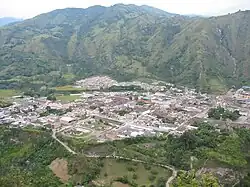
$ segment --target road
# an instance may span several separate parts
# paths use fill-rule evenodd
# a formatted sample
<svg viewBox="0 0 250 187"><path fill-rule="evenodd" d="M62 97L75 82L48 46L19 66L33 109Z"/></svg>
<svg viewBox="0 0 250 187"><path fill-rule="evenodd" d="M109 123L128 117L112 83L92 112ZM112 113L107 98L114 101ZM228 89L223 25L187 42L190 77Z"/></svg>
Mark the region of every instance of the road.
<svg viewBox="0 0 250 187"><path fill-rule="evenodd" d="M52 138L56 140L58 142L64 147L65 147L65 149L69 152L73 154L78 154L70 148L64 143L57 138L56 136L56 132L57 131L53 130Z"/></svg>
<svg viewBox="0 0 250 187"><path fill-rule="evenodd" d="M108 158L121 159L130 161L140 163L148 164L148 162L141 160L128 158L126 157L116 156L114 155L110 156L106 156L92 155L85 155L86 157L91 158ZM150 164L161 167L168 169L172 171L172 176L170 177L169 178L166 183L166 187L170 187L171 182L176 178L177 174L177 170L172 166L162 164L152 163ZM77 154L77 153L56 137L56 130L53 130L52 137L54 139L58 142L69 152L75 155Z"/></svg>
<svg viewBox="0 0 250 187"><path fill-rule="evenodd" d="M172 170L172 175L168 180L166 183L166 187L170 187L170 185L172 182L177 176L177 170L173 169L175 170Z"/></svg>

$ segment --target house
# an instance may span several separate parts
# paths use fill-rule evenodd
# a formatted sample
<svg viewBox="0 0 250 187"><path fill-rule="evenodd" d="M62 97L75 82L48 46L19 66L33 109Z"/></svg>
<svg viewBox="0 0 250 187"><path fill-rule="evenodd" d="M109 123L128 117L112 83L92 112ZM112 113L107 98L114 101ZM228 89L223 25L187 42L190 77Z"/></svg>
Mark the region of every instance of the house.
<svg viewBox="0 0 250 187"><path fill-rule="evenodd" d="M60 120L61 123L65 124L69 124L75 121L75 119L71 117L65 116L64 118L63 116Z"/></svg>

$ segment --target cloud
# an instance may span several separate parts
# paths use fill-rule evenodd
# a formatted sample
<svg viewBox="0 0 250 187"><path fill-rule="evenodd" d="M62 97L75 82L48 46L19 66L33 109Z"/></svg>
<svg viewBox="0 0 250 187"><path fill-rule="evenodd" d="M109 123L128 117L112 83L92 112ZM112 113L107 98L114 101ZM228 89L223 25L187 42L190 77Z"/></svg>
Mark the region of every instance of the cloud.
<svg viewBox="0 0 250 187"><path fill-rule="evenodd" d="M70 7L86 8L90 6L97 5L109 6L118 3L131 4L144 5L144 4L148 5L165 10L170 12L182 14L188 14L211 15L218 15L230 13L235 12L240 9L243 10L250 9L250 0L105 0L107 1L101 0L1 0L0 13L0 17L12 16L13 17L29 18L37 15L42 13L51 11L55 9L60 9Z"/></svg>

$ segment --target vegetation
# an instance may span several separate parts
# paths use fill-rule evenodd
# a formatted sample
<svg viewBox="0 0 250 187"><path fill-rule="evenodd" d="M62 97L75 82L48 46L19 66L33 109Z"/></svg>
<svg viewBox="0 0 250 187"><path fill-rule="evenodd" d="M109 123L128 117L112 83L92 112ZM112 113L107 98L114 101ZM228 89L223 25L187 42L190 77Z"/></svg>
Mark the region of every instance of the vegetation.
<svg viewBox="0 0 250 187"><path fill-rule="evenodd" d="M0 89L0 98L6 98L18 95L21 94L16 90L4 89Z"/></svg>
<svg viewBox="0 0 250 187"><path fill-rule="evenodd" d="M3 108L11 106L13 104L11 102L4 99L1 99L0 97L0 108Z"/></svg>
<svg viewBox="0 0 250 187"><path fill-rule="evenodd" d="M131 111L123 109L121 110L115 111L118 115L123 116L131 112Z"/></svg>
<svg viewBox="0 0 250 187"><path fill-rule="evenodd" d="M155 185L160 182L159 181L163 180L164 182L164 186L167 179L167 178L171 176L171 171L165 169L160 167L153 166L149 168L147 167L148 165L123 160L105 159L103 168L101 169L100 176L97 180L98 181L103 181L106 185L112 184L115 180L124 184L128 184L131 186L140 186L144 185L147 186L151 185ZM155 179L151 181L149 178L151 177ZM159 171L156 173L151 171Z"/></svg>
<svg viewBox="0 0 250 187"><path fill-rule="evenodd" d="M159 137L141 137L97 144L92 144L86 145L86 142L84 143L67 140L69 145L73 147L78 151L83 151L89 154L93 153L104 156L114 154L125 157L143 160L149 163L155 163L168 164L187 171L190 170L191 157L197 158L192 163L194 169L198 170L202 167L213 168L228 168L233 170L236 172L240 171L244 176L244 172L249 170L249 164L250 156L249 158L250 144L250 131L246 129L237 129L230 131L225 130L221 131L206 123L201 123L197 130L185 132L182 136L178 137L170 135L167 138L163 136Z"/></svg>
<svg viewBox="0 0 250 187"><path fill-rule="evenodd" d="M23 187L32 186L57 187L61 185L61 183L58 178L55 177L51 171L48 166L55 158L60 157L68 157L69 155L64 148L60 146L57 142L52 139L50 133L45 131L35 130L33 132L30 128L28 131L24 130L16 129L9 129L4 127L0 127L0 147L1 151L0 154L0 182L1 186L14 186Z"/></svg>
<svg viewBox="0 0 250 187"><path fill-rule="evenodd" d="M68 86L63 86L57 87L54 89L56 93L67 94L75 94L80 93L86 91L86 90L87 89L74 87L70 85L66 85Z"/></svg>
<svg viewBox="0 0 250 187"><path fill-rule="evenodd" d="M66 113L71 111L71 108L65 109L67 110L59 109L52 109L52 108L48 106L46 109L46 111L40 114L41 117L51 115L49 114L53 114L61 116L65 114L66 114Z"/></svg>
<svg viewBox="0 0 250 187"><path fill-rule="evenodd" d="M0 146L1 150L0 155L0 165L1 169L0 174L0 184L3 186L15 186L24 187L43 186L47 187L70 186L74 186L78 184L81 184L85 186L90 186L93 180L99 182L104 181L107 186L111 185L115 181L119 181L119 178L128 177L128 183L131 184L153 184L151 183L159 184L172 174L167 170L156 166L150 167L150 169L142 164L137 164L133 162L120 160L87 158L83 155L72 155L63 147L51 137L51 132L45 130L28 128L26 129L10 129L6 127L0 127ZM49 166L56 158L62 158L68 162L68 174L70 178L68 182L64 185L53 173ZM155 181L149 181L148 176L154 175ZM128 166L134 169L129 172ZM159 173L151 172L153 171L159 171Z"/></svg>
<svg viewBox="0 0 250 187"><path fill-rule="evenodd" d="M80 139L58 137L73 149L79 153L78 155L71 155L56 141L51 136L51 132L41 129L23 128L25 129L10 129L6 127L0 127L0 183L4 186L47 186L51 187L56 186L63 186L62 182L55 176L49 168L50 163L57 158L62 158L67 160L68 165L69 185L73 185L82 184L86 186L92 185L93 181L108 186L113 185L115 181L127 184L131 186L153 185L158 187L165 186L166 179L171 175L170 171L160 168L153 164L157 164L171 165L178 169L186 171L180 172L173 185L177 187L186 186L200 186L217 187L219 183L217 179L212 175L202 173L198 176L196 172L202 168L228 168L241 175L239 186L248 186L249 182L250 148L250 130L246 129L220 130L206 123L202 123L196 130L186 132L180 136L166 135L151 137L139 137L102 143L90 142ZM113 155L142 160L151 164L149 165L123 160L88 158L84 154L94 154L102 156ZM224 184L232 186L235 182ZM219 177L220 185L222 180Z"/></svg>
<svg viewBox="0 0 250 187"><path fill-rule="evenodd" d="M220 107L215 108L211 108L208 112L208 117L211 118L218 120L222 119L224 120L229 119L233 121L237 120L240 116L241 116L238 110L233 111L233 112L229 110L225 109L224 108L219 106Z"/></svg>
<svg viewBox="0 0 250 187"><path fill-rule="evenodd" d="M188 172L184 171L180 171L178 175L177 179L173 186L176 187L211 187L218 187L220 186L218 181L214 176L207 174L205 174L201 176L199 176L199 178L196 176L194 171L190 171Z"/></svg>
<svg viewBox="0 0 250 187"><path fill-rule="evenodd" d="M112 86L107 90L116 92L119 91L143 91L143 89L139 86L133 85L129 85L131 86Z"/></svg>
<svg viewBox="0 0 250 187"><path fill-rule="evenodd" d="M72 176L71 179L72 183L75 185L79 184L88 185L92 180L97 178L103 165L102 161L98 159L94 159L86 158L85 156L81 155L74 157L69 160L70 163L69 168L70 172L68 173Z"/></svg>
<svg viewBox="0 0 250 187"><path fill-rule="evenodd" d="M70 85L77 79L88 77L94 75L107 74L121 82L138 78L145 79L159 79L194 87L198 90L209 92L223 92L232 85L241 86L248 83L250 79L249 70L249 47L248 43L250 12L246 11L240 11L234 14L224 16L208 18L193 18L170 14L150 7L120 4L110 7L93 6L87 9L70 9L58 10L37 16L38 17L0 28L0 89L7 89L17 88L22 89L33 88L37 90L45 85L49 87ZM57 87L56 91L63 91Z"/></svg>
<svg viewBox="0 0 250 187"><path fill-rule="evenodd" d="M54 101L56 101L56 96L52 95L49 95L47 98L47 100Z"/></svg>
<svg viewBox="0 0 250 187"><path fill-rule="evenodd" d="M235 186L237 187L246 187L250 186L250 173L249 173L242 179L241 179L238 185Z"/></svg>

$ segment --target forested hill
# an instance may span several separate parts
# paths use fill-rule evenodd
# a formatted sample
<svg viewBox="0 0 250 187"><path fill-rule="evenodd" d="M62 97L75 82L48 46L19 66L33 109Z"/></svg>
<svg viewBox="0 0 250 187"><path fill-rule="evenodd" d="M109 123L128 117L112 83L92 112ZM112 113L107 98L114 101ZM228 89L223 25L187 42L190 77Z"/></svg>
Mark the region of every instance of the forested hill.
<svg viewBox="0 0 250 187"><path fill-rule="evenodd" d="M247 83L250 79L249 71L250 67L250 10L220 17L202 18L197 17L193 18L172 14L151 7L119 4L111 7L94 6L86 9L70 9L56 10L16 24L0 28L0 88L17 87L27 82L44 85L44 81L50 85L67 84L74 80L93 75L102 74L107 74L118 80L126 80L145 77L154 79L158 79L191 86L204 91L223 91L233 85L240 86Z"/></svg>

